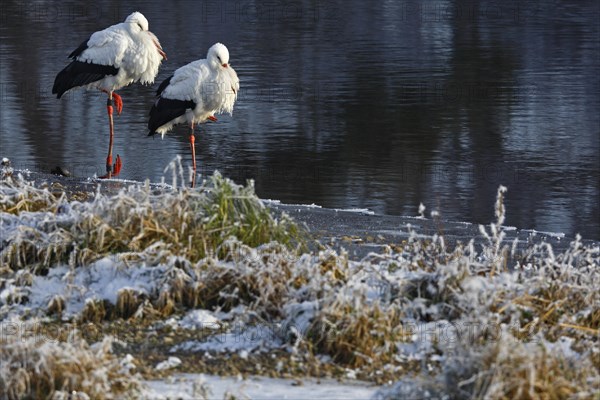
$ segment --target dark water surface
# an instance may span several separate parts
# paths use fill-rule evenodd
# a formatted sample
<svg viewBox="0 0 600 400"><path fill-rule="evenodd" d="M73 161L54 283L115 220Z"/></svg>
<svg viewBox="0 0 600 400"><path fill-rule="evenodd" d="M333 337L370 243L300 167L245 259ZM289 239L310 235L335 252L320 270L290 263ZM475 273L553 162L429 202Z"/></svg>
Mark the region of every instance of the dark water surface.
<svg viewBox="0 0 600 400"><path fill-rule="evenodd" d="M121 178L159 181L165 165L179 153L187 166L191 160L185 128L162 140L146 138L147 116L157 84L183 64L205 56L208 47L218 40L227 45L242 86L233 117L221 116L218 122L204 125L197 137L197 155L203 174L217 169L238 181L254 178L259 196L289 203L314 203L333 208L369 208L380 214L416 215L419 203L440 211L443 219L483 223L491 221L497 185L507 185L507 225L600 239L600 158L599 3L595 1L564 2L348 1L222 1L124 2L108 0L94 3L4 2L0 6L0 156L9 156L17 168L46 171L61 163L79 177L103 173L108 141L104 95L79 90L58 101L50 93L55 74L67 64L66 56L94 31L123 20L133 10L144 12L169 57L152 88L135 85L121 90L125 113L116 119L115 151L125 159Z"/></svg>

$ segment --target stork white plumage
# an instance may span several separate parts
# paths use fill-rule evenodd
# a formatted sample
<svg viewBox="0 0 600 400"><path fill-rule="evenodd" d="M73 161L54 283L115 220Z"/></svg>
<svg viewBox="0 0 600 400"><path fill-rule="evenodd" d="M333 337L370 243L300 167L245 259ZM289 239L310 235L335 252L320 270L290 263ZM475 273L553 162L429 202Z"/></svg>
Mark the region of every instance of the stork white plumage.
<svg viewBox="0 0 600 400"><path fill-rule="evenodd" d="M207 58L192 62L176 70L173 75L162 82L157 91L157 99L150 112L150 118L148 124L149 136L159 133L163 136L177 124L187 123L190 129L189 137L193 162L192 187L195 183L196 163L194 125L206 122L207 120L216 121L215 113L232 113L239 89L239 80L235 71L229 64L229 53L227 47L220 43L215 43L208 51Z"/></svg>
<svg viewBox="0 0 600 400"><path fill-rule="evenodd" d="M68 90L78 87L92 88L100 90L108 95L107 106L110 133L108 154L106 164L107 174L102 178L108 178L119 174L122 164L119 154L113 167L112 152L114 134L113 119L113 99L119 115L122 111L123 103L121 97L113 91L135 82L140 82L144 84L152 84L158 72L159 67L162 61L166 56L156 36L148 30L149 26L148 20L139 12L134 12L123 22L94 33L68 56L74 60L57 74L52 91L59 99Z"/></svg>

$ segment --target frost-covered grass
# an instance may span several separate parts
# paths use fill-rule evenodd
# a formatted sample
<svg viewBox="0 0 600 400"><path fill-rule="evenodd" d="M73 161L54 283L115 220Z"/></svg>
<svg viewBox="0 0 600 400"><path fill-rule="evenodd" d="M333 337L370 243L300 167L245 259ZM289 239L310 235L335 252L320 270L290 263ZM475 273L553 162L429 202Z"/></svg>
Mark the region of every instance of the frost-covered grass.
<svg viewBox="0 0 600 400"><path fill-rule="evenodd" d="M590 399L599 394L598 373L591 364L590 360L580 356L568 348L570 341L555 343L528 343L517 340L506 332L495 340L474 345L467 341L462 342L453 351L449 351L442 360L439 375L421 375L415 378L403 378L390 387L381 389L374 397L375 400L387 400L403 398L502 399Z"/></svg>
<svg viewBox="0 0 600 400"><path fill-rule="evenodd" d="M424 237L414 231L409 239L352 262L344 251L305 249L297 226L285 216L276 219L254 194L252 186L240 187L216 174L197 190L184 189L156 191L146 186L131 186L117 195L98 195L88 203L67 200L22 182L0 183L1 226L0 318L50 315L62 323L106 325L126 319L126 327L144 327L131 335L133 344L152 343L135 356L145 369L176 356L182 361L171 369L201 368L286 376L312 375L359 378L381 383L399 381L377 394L383 398L430 396L461 398L587 398L600 391L600 352L598 343L600 330L600 248L575 239L567 250L556 254L548 243L531 243L525 248L504 241L504 188L499 188L494 223L481 228L482 246L473 240L448 247L443 236ZM26 211L22 194L37 206Z"/></svg>
<svg viewBox="0 0 600 400"><path fill-rule="evenodd" d="M127 253L135 254L151 247L166 254L176 254L193 263L210 254L226 255L226 250L222 248L223 242L232 236L251 247L274 241L290 246L301 244L301 236L297 226L285 214L276 219L255 194L252 182L242 187L216 173L197 189L182 189L174 191L156 191L148 186L132 186L113 196L104 196L99 191L91 202L67 201L65 195L57 197L47 189L39 189L18 178L5 176L0 186L0 207L3 238L11 237L3 241L0 262L13 270L25 268L37 272L61 263L85 265L108 254Z"/></svg>
<svg viewBox="0 0 600 400"><path fill-rule="evenodd" d="M0 336L0 394L4 399L107 399L138 398L142 388L139 378L134 372L135 366L133 357L127 356L120 359L111 352L113 340L110 336L91 346L74 331L65 341L49 340L45 337L7 334Z"/></svg>

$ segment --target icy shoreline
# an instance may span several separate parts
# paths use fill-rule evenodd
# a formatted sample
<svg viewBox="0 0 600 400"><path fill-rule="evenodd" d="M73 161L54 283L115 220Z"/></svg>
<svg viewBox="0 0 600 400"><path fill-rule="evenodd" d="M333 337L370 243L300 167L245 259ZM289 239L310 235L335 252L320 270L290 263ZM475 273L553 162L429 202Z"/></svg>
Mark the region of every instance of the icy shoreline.
<svg viewBox="0 0 600 400"><path fill-rule="evenodd" d="M265 205L274 210L287 213L299 222L305 225L316 239L327 242L337 248L346 247L352 259L360 259L372 251L380 251L386 244L400 242L407 239L413 230L424 238L442 234L450 246L458 241L465 243L474 238L478 244L483 242L479 229L479 225L468 222L450 221L436 217L410 216L381 215L367 209L332 209L313 204L285 204L278 200L262 199ZM21 173L37 185L44 183L58 192L62 191L68 194L75 194L82 198L90 198L98 191L106 195L112 195L131 185L144 186L145 182L115 179L73 178L27 171L15 171L15 174ZM517 238L521 247L532 242L547 242L557 250L565 250L575 238L566 236L561 232L542 232L531 229L521 229L504 225L505 243L509 244ZM150 187L159 190L172 189L172 184L164 183L149 183ZM582 237L581 242L586 245L599 245L600 241Z"/></svg>

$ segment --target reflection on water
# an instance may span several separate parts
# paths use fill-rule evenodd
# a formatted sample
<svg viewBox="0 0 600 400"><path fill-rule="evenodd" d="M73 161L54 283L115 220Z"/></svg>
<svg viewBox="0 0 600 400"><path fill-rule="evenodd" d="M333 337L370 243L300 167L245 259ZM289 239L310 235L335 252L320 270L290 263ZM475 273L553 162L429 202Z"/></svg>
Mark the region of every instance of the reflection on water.
<svg viewBox="0 0 600 400"><path fill-rule="evenodd" d="M440 209L444 218L481 223L490 221L497 185L509 186L507 224L600 239L599 207L600 87L598 76L598 2L516 2L505 5L497 2L409 1L322 1L266 2L245 0L213 1L179 1L161 4L109 1L82 5L35 2L2 2L0 19L1 85L0 153L12 157L17 166L47 170L60 163L81 176L102 174L108 142L103 94L78 91L58 101L49 93L56 73L67 63L66 55L92 32L120 21L135 9L144 13L169 56L156 81L161 81L179 66L205 56L208 46L219 40L227 45L243 86L233 115L202 127L197 140L197 154L203 174L217 169L239 181L254 177L259 196L291 203L315 203L331 207L367 207L379 213L415 215L420 201L431 209ZM116 119L115 151L124 158L123 178L159 180L167 162L180 153L188 164L190 157L185 127L164 140L147 138L145 126L155 87L132 86L121 90L125 113Z"/></svg>

